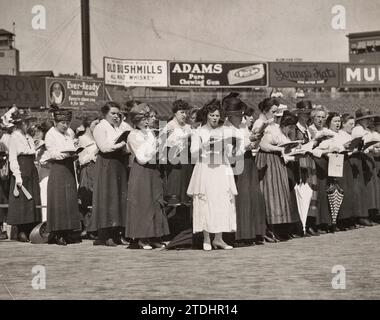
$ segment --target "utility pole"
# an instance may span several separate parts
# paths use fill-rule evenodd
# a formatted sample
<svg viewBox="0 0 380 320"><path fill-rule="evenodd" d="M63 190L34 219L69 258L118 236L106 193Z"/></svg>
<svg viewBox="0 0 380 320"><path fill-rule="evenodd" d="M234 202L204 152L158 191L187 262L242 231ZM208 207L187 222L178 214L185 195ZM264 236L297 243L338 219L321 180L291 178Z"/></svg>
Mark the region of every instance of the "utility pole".
<svg viewBox="0 0 380 320"><path fill-rule="evenodd" d="M82 46L82 76L91 76L91 62L90 39L90 25L89 4L89 0L81 0L81 24Z"/></svg>

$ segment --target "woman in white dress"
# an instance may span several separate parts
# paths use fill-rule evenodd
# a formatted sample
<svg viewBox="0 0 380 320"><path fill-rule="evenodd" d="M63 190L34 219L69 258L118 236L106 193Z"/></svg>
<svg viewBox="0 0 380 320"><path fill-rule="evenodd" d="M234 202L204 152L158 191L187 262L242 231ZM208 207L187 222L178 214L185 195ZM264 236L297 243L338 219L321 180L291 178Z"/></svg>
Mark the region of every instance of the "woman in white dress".
<svg viewBox="0 0 380 320"><path fill-rule="evenodd" d="M220 122L221 118L221 106L219 100L213 100L202 109L203 117L203 125L193 134L191 142L191 155L198 158L193 172L187 192L193 199L193 233L202 232L204 237L203 249L207 251L213 249L232 249L232 246L227 245L222 238L222 232L236 232L236 216L235 197L237 193L233 172L228 160L222 157L223 150L221 141L225 136L225 131ZM215 233L215 238L211 245L210 233Z"/></svg>

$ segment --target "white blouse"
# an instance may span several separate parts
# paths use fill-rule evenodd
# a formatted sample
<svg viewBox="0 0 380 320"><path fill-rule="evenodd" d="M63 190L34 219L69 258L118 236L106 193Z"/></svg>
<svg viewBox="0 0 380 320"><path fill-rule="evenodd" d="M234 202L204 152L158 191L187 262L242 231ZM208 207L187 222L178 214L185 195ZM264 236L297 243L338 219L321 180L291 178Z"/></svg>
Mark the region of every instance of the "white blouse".
<svg viewBox="0 0 380 320"><path fill-rule="evenodd" d="M170 147L178 146L182 150L187 142L187 138L191 135L192 130L190 125L186 124L182 126L178 122L175 118L170 121L167 124L164 129L164 132L167 132L168 135L166 143L167 146Z"/></svg>
<svg viewBox="0 0 380 320"><path fill-rule="evenodd" d="M367 130L366 130L360 125L356 125L353 130L352 133L352 138L355 139L353 138L363 137L363 139L365 143L370 141L371 139L371 132Z"/></svg>
<svg viewBox="0 0 380 320"><path fill-rule="evenodd" d="M81 166L82 166L92 161L96 162L97 155L99 150L94 139L84 134L78 138L79 146L84 148L84 150L78 154L79 158L78 159Z"/></svg>
<svg viewBox="0 0 380 320"><path fill-rule="evenodd" d="M99 123L94 129L93 134L97 146L101 152L106 153L115 151L119 149L118 144L115 144L115 141L119 135L123 132L127 130L126 122L122 122L119 127L115 127L110 124L107 120L103 119Z"/></svg>
<svg viewBox="0 0 380 320"><path fill-rule="evenodd" d="M45 145L49 159L58 160L62 160L66 158L70 157L70 155L63 152L71 151L75 151L76 149L74 142L74 138L75 136L74 131L70 128L63 134L56 129L56 127L52 127L46 134L45 139Z"/></svg>
<svg viewBox="0 0 380 320"><path fill-rule="evenodd" d="M137 160L141 164L145 164L149 162L154 159L157 151L156 144L157 146L157 140L151 130L143 130L133 129L128 137L128 142L127 142L129 150L133 153Z"/></svg>
<svg viewBox="0 0 380 320"><path fill-rule="evenodd" d="M9 161L10 169L15 177L21 177L21 173L19 165L17 158L20 155L35 155L36 152L33 138L29 134L24 134L19 130L15 130L11 135L9 141Z"/></svg>

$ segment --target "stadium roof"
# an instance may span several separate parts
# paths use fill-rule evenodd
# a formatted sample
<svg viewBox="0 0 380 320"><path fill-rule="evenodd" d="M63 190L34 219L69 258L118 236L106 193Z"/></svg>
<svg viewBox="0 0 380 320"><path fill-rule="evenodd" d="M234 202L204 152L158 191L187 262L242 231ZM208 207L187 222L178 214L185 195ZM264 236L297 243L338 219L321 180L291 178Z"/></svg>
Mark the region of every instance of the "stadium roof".
<svg viewBox="0 0 380 320"><path fill-rule="evenodd" d="M380 30L378 31L372 31L356 33L351 33L345 36L348 37L350 39L362 38L369 37L373 37L380 36Z"/></svg>

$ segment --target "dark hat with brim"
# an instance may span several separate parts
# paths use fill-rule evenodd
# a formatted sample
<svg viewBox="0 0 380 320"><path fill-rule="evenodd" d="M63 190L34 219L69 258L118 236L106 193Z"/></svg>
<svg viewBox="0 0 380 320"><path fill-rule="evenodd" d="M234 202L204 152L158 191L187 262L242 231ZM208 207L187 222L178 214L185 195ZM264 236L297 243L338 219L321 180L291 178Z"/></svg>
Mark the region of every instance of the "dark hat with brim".
<svg viewBox="0 0 380 320"><path fill-rule="evenodd" d="M298 114L308 114L312 112L312 104L310 100L300 100L296 105L296 109L292 110L293 113Z"/></svg>
<svg viewBox="0 0 380 320"><path fill-rule="evenodd" d="M355 120L357 121L365 119L374 118L378 115L374 114L372 114L372 112L368 109L360 108L355 112Z"/></svg>
<svg viewBox="0 0 380 320"><path fill-rule="evenodd" d="M65 110L61 109L59 110L55 110L54 113L54 119L56 122L65 121L70 122L72 119L72 111L68 110Z"/></svg>
<svg viewBox="0 0 380 320"><path fill-rule="evenodd" d="M27 113L24 113L20 112L15 114L12 116L12 123L15 124L20 123L26 121L36 121L37 119L37 118Z"/></svg>
<svg viewBox="0 0 380 320"><path fill-rule="evenodd" d="M374 117L373 123L376 125L380 125L380 115L378 115Z"/></svg>

